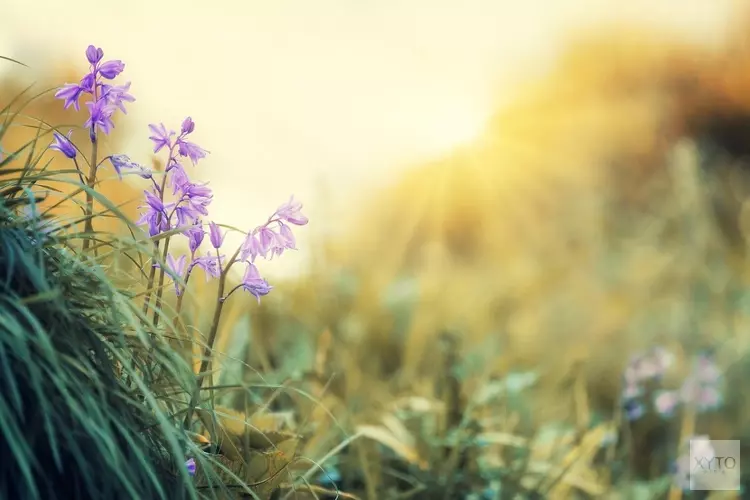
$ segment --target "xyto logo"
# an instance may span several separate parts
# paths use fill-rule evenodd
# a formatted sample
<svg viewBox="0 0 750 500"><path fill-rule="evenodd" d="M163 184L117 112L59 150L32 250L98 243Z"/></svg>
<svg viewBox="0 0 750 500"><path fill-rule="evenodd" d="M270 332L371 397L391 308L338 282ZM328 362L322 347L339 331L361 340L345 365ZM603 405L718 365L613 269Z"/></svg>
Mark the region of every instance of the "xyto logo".
<svg viewBox="0 0 750 500"><path fill-rule="evenodd" d="M720 456L715 456L713 457L694 457L694 472L699 472L705 474L725 474L729 470L734 470L737 465L736 458L729 456L724 457Z"/></svg>

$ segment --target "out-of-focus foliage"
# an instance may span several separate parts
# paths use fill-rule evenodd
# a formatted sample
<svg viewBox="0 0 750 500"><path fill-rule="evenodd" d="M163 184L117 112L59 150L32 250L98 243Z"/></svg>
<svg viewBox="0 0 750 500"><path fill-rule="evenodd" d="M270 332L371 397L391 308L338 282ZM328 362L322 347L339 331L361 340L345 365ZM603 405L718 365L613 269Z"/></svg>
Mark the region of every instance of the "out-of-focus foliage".
<svg viewBox="0 0 750 500"><path fill-rule="evenodd" d="M356 227L337 240L321 242L310 274L277 286L285 290L251 313L235 308L237 318L224 323L223 347L276 382L285 381L318 397L355 440L337 459L338 483L376 499L415 489L414 498L452 498L469 493L475 485L500 485L557 498L596 496L626 485L625 477L657 481L630 486L666 491L670 463L681 439L697 428L717 440L746 436L747 401L737 392L726 393L726 406L681 426L693 417L681 414L669 421L651 418L626 426L618 407L622 375L630 355L654 345L667 346L678 358L663 384L674 387L685 375L690 357L701 349L714 349L730 381L743 380L748 313L744 185L743 134L750 129L750 52L734 37L720 48L684 43L673 35L637 30L600 31L571 44L546 76L526 87L495 118L480 140L438 161L417 167L365 204ZM296 407L311 437L304 455L320 459L341 440L341 431L326 411L292 394L278 408ZM223 375L258 382L259 374L234 368ZM528 387L510 391L505 385L525 377Z"/></svg>

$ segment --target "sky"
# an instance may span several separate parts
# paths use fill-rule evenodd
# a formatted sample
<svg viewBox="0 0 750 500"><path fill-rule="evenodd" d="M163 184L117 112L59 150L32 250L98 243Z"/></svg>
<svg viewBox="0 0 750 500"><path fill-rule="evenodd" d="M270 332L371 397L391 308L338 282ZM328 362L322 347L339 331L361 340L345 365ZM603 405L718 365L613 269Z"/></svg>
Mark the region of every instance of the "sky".
<svg viewBox="0 0 750 500"><path fill-rule="evenodd" d="M240 227L257 225L292 193L306 204L315 225L315 215L328 218L351 211L352 202L373 186L393 178L401 169L444 153L478 135L510 83L543 69L562 45L567 34L578 27L617 20L680 28L699 37L719 32L726 23L730 0L513 0L234 0L144 0L85 2L81 0L0 0L0 54L18 58L38 69L75 60L85 72L85 46L92 43L104 49L106 58L122 59L127 65L121 80L132 80L131 93L137 97L127 116L136 135L127 139L127 153L148 164L149 146L147 124L160 121L175 129L188 114L196 121L195 141L212 153L198 168L198 177L209 180L216 194L211 213L216 220ZM285 258L284 268L272 265L271 273L293 270L304 262L303 251ZM299 231L302 244L307 228Z"/></svg>

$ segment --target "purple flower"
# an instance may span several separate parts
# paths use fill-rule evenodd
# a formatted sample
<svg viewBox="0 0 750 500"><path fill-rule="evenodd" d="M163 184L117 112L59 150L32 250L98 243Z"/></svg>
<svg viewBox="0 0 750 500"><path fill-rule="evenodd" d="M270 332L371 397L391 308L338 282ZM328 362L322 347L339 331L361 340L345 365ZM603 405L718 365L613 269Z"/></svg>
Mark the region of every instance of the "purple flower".
<svg viewBox="0 0 750 500"><path fill-rule="evenodd" d="M211 190L204 185L200 185L191 183L187 183L181 187L183 197L194 211L205 216L209 214L207 208L212 200Z"/></svg>
<svg viewBox="0 0 750 500"><path fill-rule="evenodd" d="M111 80L115 78L123 71L125 66L123 62L119 60L113 60L105 62L98 67L98 71L101 76L107 79Z"/></svg>
<svg viewBox="0 0 750 500"><path fill-rule="evenodd" d="M258 239L253 233L249 233L246 238L241 249L241 253L240 257L242 261L246 261L251 263L255 260L257 256L262 254L262 248Z"/></svg>
<svg viewBox="0 0 750 500"><path fill-rule="evenodd" d="M195 225L188 229L183 233L188 237L191 254L195 253L201 245L205 235L205 232L199 220L195 220Z"/></svg>
<svg viewBox="0 0 750 500"><path fill-rule="evenodd" d="M210 239L212 245L215 249L219 249L223 243L226 233L222 234L221 230L217 224L213 222L209 223Z"/></svg>
<svg viewBox="0 0 750 500"><path fill-rule="evenodd" d="M118 85L112 86L105 84L102 85L102 99L106 99L108 103L120 109L124 114L128 114L124 104L126 102L134 102L135 98L129 93L131 82L128 82L123 85Z"/></svg>
<svg viewBox="0 0 750 500"><path fill-rule="evenodd" d="M147 208L136 223L136 225L148 224L149 234L152 237L164 231L168 230L170 225L167 217L165 205L161 201L156 195L148 191L144 191L146 198L146 204L138 208Z"/></svg>
<svg viewBox="0 0 750 500"><path fill-rule="evenodd" d="M189 475L193 477L196 473L196 463L194 458L191 458L187 460L185 464Z"/></svg>
<svg viewBox="0 0 750 500"><path fill-rule="evenodd" d="M76 111L80 110L79 98L83 90L78 84L64 84L55 94L55 98L62 99L64 100L64 109L68 109L72 105Z"/></svg>
<svg viewBox="0 0 750 500"><path fill-rule="evenodd" d="M241 284L241 287L256 297L260 304L260 297L266 295L271 291L273 287L269 285L267 281L261 277L257 268L254 264L249 263Z"/></svg>
<svg viewBox="0 0 750 500"><path fill-rule="evenodd" d="M89 73L84 76L80 81L80 87L82 92L89 93L93 94L96 86L96 77L94 73Z"/></svg>
<svg viewBox="0 0 750 500"><path fill-rule="evenodd" d="M308 223L308 218L301 213L302 204L294 200L293 195L289 201L282 205L278 208L275 215L280 219L295 225L304 225Z"/></svg>
<svg viewBox="0 0 750 500"><path fill-rule="evenodd" d="M285 248L292 249L296 250L296 240L292 232L290 227L280 222L280 230L279 235L283 243Z"/></svg>
<svg viewBox="0 0 750 500"><path fill-rule="evenodd" d="M170 220L172 215L176 216L176 226L184 226L188 224L188 221L194 220L198 214L188 205L183 203L171 202L164 205L166 213L169 214Z"/></svg>
<svg viewBox="0 0 750 500"><path fill-rule="evenodd" d="M206 156L207 151L195 144L191 142L178 139L178 150L180 155L184 157L189 157L193 164L196 165L198 161Z"/></svg>
<svg viewBox="0 0 750 500"><path fill-rule="evenodd" d="M191 117L186 117L182 123L181 128L181 132L183 135L187 135L193 132L195 127L195 125Z"/></svg>
<svg viewBox="0 0 750 500"><path fill-rule="evenodd" d="M206 274L206 282L212 277L217 279L221 276L224 257L225 256L207 255L205 256L199 257L194 260L192 265L202 268Z"/></svg>
<svg viewBox="0 0 750 500"><path fill-rule="evenodd" d="M89 119L85 122L84 126L93 129L98 126L104 134L108 134L114 127L111 117L115 110L114 106L108 103L106 99L100 99L94 103L90 102L86 102L86 105L89 109L90 115Z"/></svg>
<svg viewBox="0 0 750 500"><path fill-rule="evenodd" d="M260 243L260 254L265 258L268 252L275 246L276 236L272 229L266 226L264 226L259 229L258 234L258 239Z"/></svg>
<svg viewBox="0 0 750 500"><path fill-rule="evenodd" d="M171 165L167 170L167 172L171 172L170 183L173 190L173 194L177 194L185 185L190 184L190 181L187 174L182 165L174 161Z"/></svg>
<svg viewBox="0 0 750 500"><path fill-rule="evenodd" d="M171 145L171 138L175 133L172 131L168 131L162 122L158 126L154 124L148 124L149 128L153 134L153 135L149 137L154 143L154 153L158 153L161 149L165 147L169 148Z"/></svg>
<svg viewBox="0 0 750 500"><path fill-rule="evenodd" d="M173 279L176 295L180 296L182 292L180 288L179 282L182 278L184 274L186 261L186 256L182 255L177 259L174 258L172 254L168 254L166 260L167 268L167 272L170 273Z"/></svg>
<svg viewBox="0 0 750 500"><path fill-rule="evenodd" d="M109 159L119 178L122 179L122 169L136 170L136 173L141 177L145 179L152 179L152 171L149 169L131 160L127 155L121 154L111 155Z"/></svg>
<svg viewBox="0 0 750 500"><path fill-rule="evenodd" d="M103 57L103 51L101 48L97 48L93 45L89 45L86 51L86 57L90 64L95 66Z"/></svg>
<svg viewBox="0 0 750 500"><path fill-rule="evenodd" d="M54 138L54 142L49 146L49 150L50 149L56 150L64 154L67 158L72 159L76 158L77 152L75 147L70 140L70 137L72 133L72 129L67 133L67 137L63 136L57 132L53 132Z"/></svg>

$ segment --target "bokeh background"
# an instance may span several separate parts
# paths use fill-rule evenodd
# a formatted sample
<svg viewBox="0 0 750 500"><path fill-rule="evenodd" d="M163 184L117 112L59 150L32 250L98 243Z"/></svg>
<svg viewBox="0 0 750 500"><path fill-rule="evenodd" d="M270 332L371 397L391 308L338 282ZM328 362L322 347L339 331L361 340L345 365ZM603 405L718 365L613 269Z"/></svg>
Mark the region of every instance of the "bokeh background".
<svg viewBox="0 0 750 500"><path fill-rule="evenodd" d="M498 498L498 482L551 498L626 498L623 487L644 486L646 494L679 496L670 471L684 440L695 434L734 440L750 435L742 386L747 374L748 272L745 237L748 226L746 159L750 137L750 50L745 33L750 17L744 1L633 1L301 2L144 2L89 4L4 0L0 52L30 65L29 70L3 64L3 101L33 79L53 85L78 79L88 43L103 47L106 56L123 60L136 100L105 147L148 164L151 154L147 123L163 122L174 128L187 114L196 121L195 141L212 152L194 173L214 188L211 218L235 227L252 228L292 194L303 201L311 222L298 231L298 250L261 266L276 288L259 306L248 296L228 303L220 334L223 382L287 384L313 396L259 392L257 404L270 398L276 411L292 412L295 429L308 435L304 454L317 460L327 457L328 480L365 498ZM699 415L686 408L667 418L654 412L630 424L622 410L622 377L632 355L659 346L676 358L661 382L666 389L680 388L697 353L711 351L726 378L719 405ZM196 279L184 320L205 332L211 313L205 306L215 286ZM102 191L122 204L138 196L140 184L106 181ZM51 99L33 109L54 123L74 123L76 118ZM222 403L239 411L245 404L229 394ZM25 133L19 130L7 140L20 145ZM533 450L520 460L514 450ZM124 207L134 217L135 202Z"/></svg>
<svg viewBox="0 0 750 500"><path fill-rule="evenodd" d="M107 54L125 61L138 104L133 106L127 123L133 132L122 138L124 148L143 160L149 155L146 124L156 122L172 123L192 115L211 154L200 174L218 191L212 210L216 218L239 227L265 215L269 206L295 192L316 219L335 226L328 213L341 214L374 183L383 183L423 160L435 158L477 138L500 103L512 98L512 89L545 70L564 49L569 36L584 27L637 23L704 41L715 41L727 27L730 2L630 1L617 4L604 0L580 0L519 2L476 0L465 2L438 1L348 2L342 0L208 3L175 0L103 2L95 8L80 0L62 3L49 0L3 0L2 53L23 61L39 72L85 70L79 54L90 42L106 48ZM268 268L269 273L294 272L306 257L302 252Z"/></svg>

